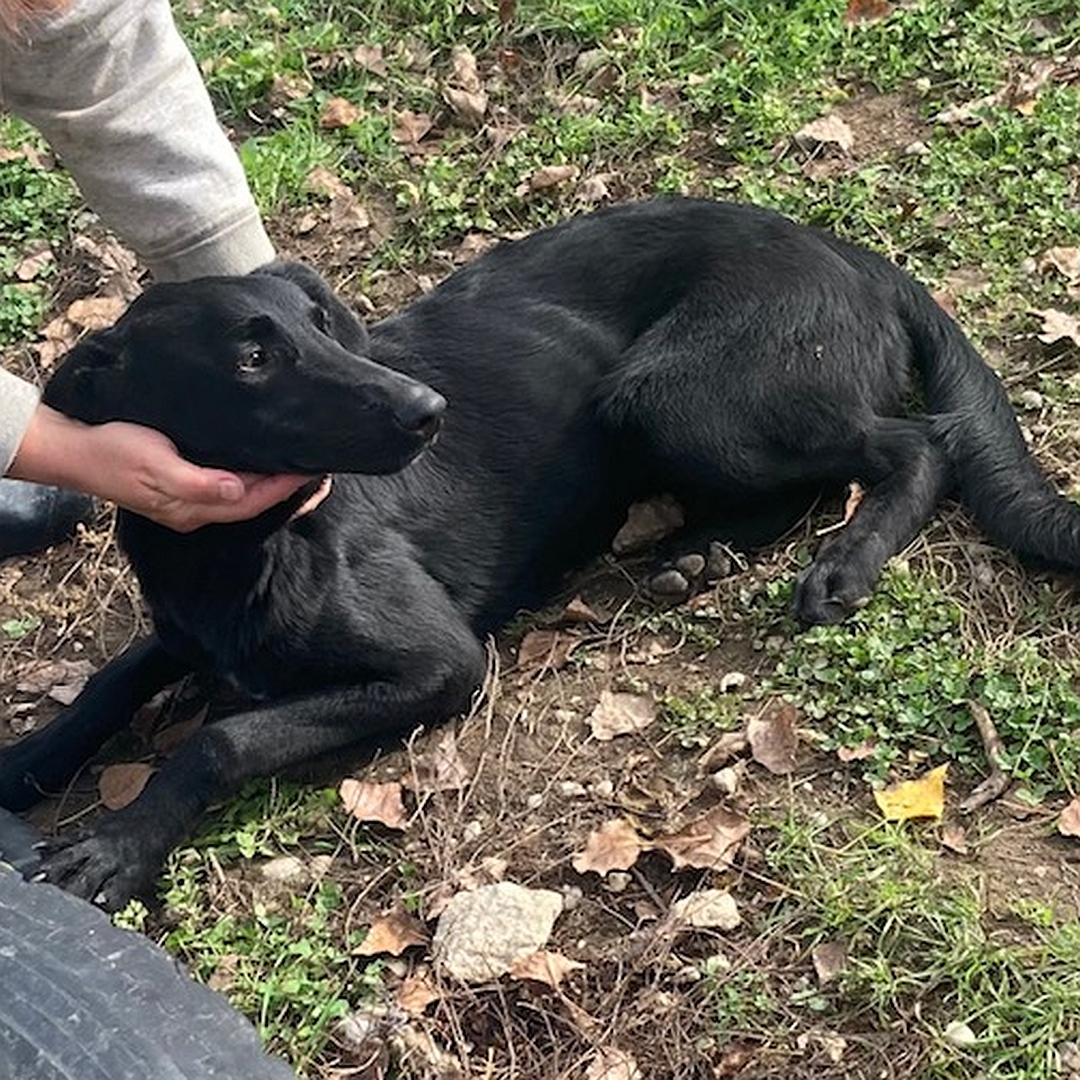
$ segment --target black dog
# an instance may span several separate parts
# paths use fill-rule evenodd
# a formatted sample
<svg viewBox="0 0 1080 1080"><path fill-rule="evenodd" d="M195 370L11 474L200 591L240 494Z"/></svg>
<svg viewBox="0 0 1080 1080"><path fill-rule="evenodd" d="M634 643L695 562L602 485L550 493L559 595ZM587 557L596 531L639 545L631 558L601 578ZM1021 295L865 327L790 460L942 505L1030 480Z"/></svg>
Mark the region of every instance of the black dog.
<svg viewBox="0 0 1080 1080"><path fill-rule="evenodd" d="M62 785L141 702L191 669L211 670L244 692L249 706L199 731L165 765L138 800L44 861L48 878L112 908L150 885L166 853L186 836L202 812L248 778L342 750L374 735L442 721L466 705L484 673L482 638L520 609L547 598L565 572L605 549L632 499L670 490L683 503L689 522L657 580L690 592L713 539L749 547L777 536L819 492L858 477L870 489L853 520L824 549L796 588L795 611L808 624L838 620L869 594L885 560L910 540L945 494L955 488L989 533L1009 548L1067 567L1080 567L1080 510L1054 493L1029 455L1000 383L924 289L878 256L760 209L696 201L668 200L600 211L494 250L397 315L365 331L310 270L284 265L247 277L153 287L112 328L78 345L46 389L46 402L91 423L123 418L161 428L195 462L235 468L339 473L328 498L313 513L292 517L304 494L252 522L179 535L123 512L120 538L141 582L157 631L95 675L76 704L50 726L0 754L0 805L19 809ZM925 406L921 415L904 415L914 375ZM449 404L439 441L409 465L437 428L445 399Z"/></svg>

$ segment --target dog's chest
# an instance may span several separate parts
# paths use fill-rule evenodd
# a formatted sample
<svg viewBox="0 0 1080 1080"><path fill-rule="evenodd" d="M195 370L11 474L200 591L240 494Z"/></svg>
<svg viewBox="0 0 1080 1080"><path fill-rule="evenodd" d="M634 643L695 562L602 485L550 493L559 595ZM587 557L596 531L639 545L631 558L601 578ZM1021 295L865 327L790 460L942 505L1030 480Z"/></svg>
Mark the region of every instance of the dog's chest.
<svg viewBox="0 0 1080 1080"><path fill-rule="evenodd" d="M182 557L136 540L125 545L139 581L156 630L165 648L201 673L214 676L249 698L264 699L288 694L309 685L318 659L312 655L310 630L293 617L298 606L283 603L272 552L246 553L245 558L227 558L218 550L211 558L193 559L191 546L187 546Z"/></svg>

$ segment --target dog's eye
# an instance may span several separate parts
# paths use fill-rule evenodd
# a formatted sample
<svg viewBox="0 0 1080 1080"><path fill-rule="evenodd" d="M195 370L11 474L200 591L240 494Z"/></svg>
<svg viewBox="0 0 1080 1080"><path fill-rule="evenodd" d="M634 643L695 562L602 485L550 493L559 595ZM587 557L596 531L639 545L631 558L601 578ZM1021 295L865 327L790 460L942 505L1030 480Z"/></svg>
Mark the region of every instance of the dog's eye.
<svg viewBox="0 0 1080 1080"><path fill-rule="evenodd" d="M237 365L239 371L245 373L253 373L264 367L269 358L262 346L255 344L250 344L245 346Z"/></svg>
<svg viewBox="0 0 1080 1080"><path fill-rule="evenodd" d="M323 307L319 306L313 310L312 317L312 323L318 331L324 333L328 332L329 326L328 316L326 311Z"/></svg>

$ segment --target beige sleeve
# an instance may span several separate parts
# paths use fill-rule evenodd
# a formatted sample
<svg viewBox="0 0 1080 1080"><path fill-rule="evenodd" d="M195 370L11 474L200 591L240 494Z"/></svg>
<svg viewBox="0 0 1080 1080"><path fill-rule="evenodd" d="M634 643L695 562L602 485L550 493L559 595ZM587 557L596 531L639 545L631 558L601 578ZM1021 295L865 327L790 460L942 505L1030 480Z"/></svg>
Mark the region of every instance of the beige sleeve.
<svg viewBox="0 0 1080 1080"><path fill-rule="evenodd" d="M14 457L20 441L39 400L39 393L36 387L0 367L0 475L5 473Z"/></svg>
<svg viewBox="0 0 1080 1080"><path fill-rule="evenodd" d="M222 273L245 273L275 257L236 156L217 121L197 67L175 27L167 0L78 0L65 14L47 19L29 28L26 41L0 44L0 96L7 107L39 129L77 181L88 203L135 251L158 279L170 280Z"/></svg>

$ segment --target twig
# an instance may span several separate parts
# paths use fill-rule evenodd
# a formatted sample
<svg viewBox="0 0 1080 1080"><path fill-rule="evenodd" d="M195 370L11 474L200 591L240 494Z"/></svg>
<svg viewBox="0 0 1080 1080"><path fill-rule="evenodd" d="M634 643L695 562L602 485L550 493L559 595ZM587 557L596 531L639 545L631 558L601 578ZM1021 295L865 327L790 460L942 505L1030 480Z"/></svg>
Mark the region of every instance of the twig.
<svg viewBox="0 0 1080 1080"><path fill-rule="evenodd" d="M966 703L976 723L991 769L986 779L980 783L960 805L959 809L963 813L969 813L1000 797L1010 785L1011 779L1004 765L1005 755L1005 747L996 730L988 711L978 702L970 700Z"/></svg>

